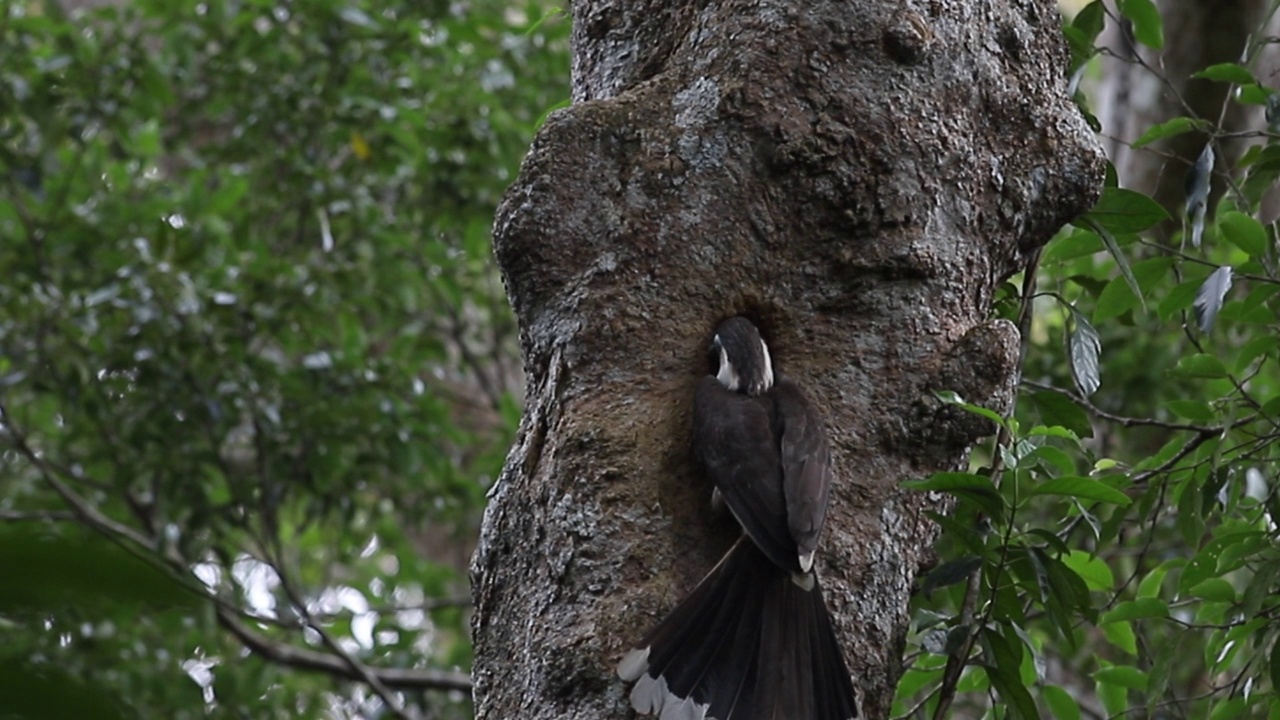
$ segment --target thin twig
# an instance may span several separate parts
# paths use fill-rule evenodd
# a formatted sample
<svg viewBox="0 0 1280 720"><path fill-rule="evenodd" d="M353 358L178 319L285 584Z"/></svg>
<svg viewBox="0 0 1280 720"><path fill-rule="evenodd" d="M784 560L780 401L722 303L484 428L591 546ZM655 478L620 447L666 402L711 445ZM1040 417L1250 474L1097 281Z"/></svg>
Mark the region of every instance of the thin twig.
<svg viewBox="0 0 1280 720"><path fill-rule="evenodd" d="M281 562L272 562L281 586L289 600L297 610L305 625L319 636L322 642L347 668L357 678L367 684L381 699L394 716L403 720L411 720L417 716L416 712L409 714L403 703L381 680L371 669L358 659L337 641L322 623L318 622L311 614L305 599L292 585Z"/></svg>
<svg viewBox="0 0 1280 720"><path fill-rule="evenodd" d="M248 648L271 662L287 667L314 672L320 672L357 681L365 681L365 676L355 672L351 666L341 659L330 654L275 641L251 629L232 612L220 607L217 614L219 623ZM454 671L402 668L372 668L364 666L365 670L385 687L400 690L435 690L471 692L471 680L467 674Z"/></svg>
<svg viewBox="0 0 1280 720"><path fill-rule="evenodd" d="M1177 431L1206 432L1219 432L1223 428L1182 423L1176 423L1158 420L1153 418L1138 418L1117 415L1098 408L1088 399L1070 390L1031 380L1023 380L1022 384L1031 388L1056 392L1066 396L1095 416L1126 427L1143 426L1154 426Z"/></svg>
<svg viewBox="0 0 1280 720"><path fill-rule="evenodd" d="M0 522L24 522L28 521L43 522L54 522L77 521L77 517L74 513L54 511L22 511L0 510Z"/></svg>

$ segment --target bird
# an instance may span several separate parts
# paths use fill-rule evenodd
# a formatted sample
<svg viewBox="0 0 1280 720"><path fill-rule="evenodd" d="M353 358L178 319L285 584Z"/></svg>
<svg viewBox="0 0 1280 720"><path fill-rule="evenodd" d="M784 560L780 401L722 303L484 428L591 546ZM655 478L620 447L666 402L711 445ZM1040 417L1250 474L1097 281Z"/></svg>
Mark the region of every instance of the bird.
<svg viewBox="0 0 1280 720"><path fill-rule="evenodd" d="M776 373L767 343L751 320L736 315L718 324L709 349L709 364L715 371L699 380L694 397L692 453L703 472L714 482L713 501L724 501L744 532L698 586L620 660L616 672L623 682L634 683L629 700L638 713L656 715L662 720L850 720L859 714L855 690L823 598L814 559L826 513L832 476L830 445L823 418L796 383Z"/></svg>

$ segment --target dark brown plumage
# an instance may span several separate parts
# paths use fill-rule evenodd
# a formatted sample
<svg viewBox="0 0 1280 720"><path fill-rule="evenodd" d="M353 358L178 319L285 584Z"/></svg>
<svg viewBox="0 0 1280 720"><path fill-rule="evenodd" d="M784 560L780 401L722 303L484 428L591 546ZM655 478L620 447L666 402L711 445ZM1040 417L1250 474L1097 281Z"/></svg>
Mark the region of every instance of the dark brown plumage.
<svg viewBox="0 0 1280 720"><path fill-rule="evenodd" d="M775 375L768 349L754 325L743 318L732 318L720 324L711 348L717 374L700 380L694 402L694 455L744 530L744 535L689 596L625 657L617 670L623 680L636 682L631 698L636 711L661 715L662 720L848 720L858 715L854 691L823 600L812 561L826 513L831 476L829 444L822 419L795 383Z"/></svg>

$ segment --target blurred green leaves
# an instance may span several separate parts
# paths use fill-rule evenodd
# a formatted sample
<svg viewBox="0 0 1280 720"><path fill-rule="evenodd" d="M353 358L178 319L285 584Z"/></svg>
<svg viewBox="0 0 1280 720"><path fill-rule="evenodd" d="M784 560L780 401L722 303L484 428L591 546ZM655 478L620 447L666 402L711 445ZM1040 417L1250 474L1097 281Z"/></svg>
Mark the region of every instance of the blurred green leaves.
<svg viewBox="0 0 1280 720"><path fill-rule="evenodd" d="M0 568L20 568L19 581L0 584L0 626L24 673L94 676L92 687L127 701L126 716L203 717L209 712L265 718L376 711L379 701L325 677L274 669L219 632L209 595L231 608L281 621L261 629L272 642L310 647L281 577L304 598L309 611L372 667L467 669L465 564L486 489L496 477L518 418L521 383L514 328L489 251L489 227L495 207L546 110L567 98L567 22L539 3L310 0L299 3L145 0L68 17L52 2L8 3L0 22L0 273L0 399L6 418L46 467L10 447L0 458L0 511L28 519L0 523ZM71 522L43 473L53 473L88 505L147 539L145 545L114 543ZM402 696L444 717L467 717L467 698L420 692Z"/></svg>
<svg viewBox="0 0 1280 720"><path fill-rule="evenodd" d="M1085 716L1280 717L1280 602L1280 546L1275 527L1280 518L1280 348L1276 336L1280 270L1276 223L1263 202L1280 175L1280 152L1274 132L1280 101L1248 60L1206 67L1192 76L1239 86L1229 102L1268 106L1267 124L1239 132L1252 146L1234 150L1232 134L1205 118L1165 117L1133 132L1129 151L1169 153L1168 139L1195 134L1203 138L1172 173L1187 180L1187 199L1169 210L1138 191L1118 187L1112 171L1097 206L1057 234L1041 254L1029 307L999 308L1005 318L1029 312L1018 402L1010 417L997 418L998 437L976 449L967 472L943 472L904 484L909 488L952 495L955 512L935 518L943 530L940 565L922 580L894 717L956 716L1073 718ZM1138 0L1110 5L1088 2L1065 27L1076 71L1101 51L1094 45L1105 24L1122 18L1135 41L1157 50L1165 44L1163 19L1154 2ZM952 403L990 420L990 411ZM959 663L970 671L947 675Z"/></svg>
<svg viewBox="0 0 1280 720"><path fill-rule="evenodd" d="M101 612L129 606L135 611L144 606L160 610L173 608L192 612L200 607L196 590L185 588L164 571L118 545L101 542L86 529L72 526L56 532L35 523L0 524L0 567L21 569L21 581L0 583L0 614L11 615L18 613L72 607L83 609L96 607Z"/></svg>

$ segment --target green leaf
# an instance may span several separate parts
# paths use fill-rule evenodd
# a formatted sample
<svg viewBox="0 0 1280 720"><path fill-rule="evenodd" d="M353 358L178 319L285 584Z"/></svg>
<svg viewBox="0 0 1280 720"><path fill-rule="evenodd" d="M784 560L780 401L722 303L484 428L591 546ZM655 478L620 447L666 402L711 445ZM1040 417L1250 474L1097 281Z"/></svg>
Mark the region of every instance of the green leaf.
<svg viewBox="0 0 1280 720"><path fill-rule="evenodd" d="M1172 400L1165 403L1169 410L1180 417L1199 423L1209 423L1217 420L1217 415L1209 404L1198 400Z"/></svg>
<svg viewBox="0 0 1280 720"><path fill-rule="evenodd" d="M1125 494L1099 481L1084 477L1063 477L1048 480L1035 486L1031 492L1031 496L1048 495L1068 496L1084 500L1090 500L1122 506L1127 506L1132 502Z"/></svg>
<svg viewBox="0 0 1280 720"><path fill-rule="evenodd" d="M1071 52L1071 67L1077 72L1086 65L1088 59L1092 57L1095 50L1092 39L1079 29L1071 25L1062 25L1062 31Z"/></svg>
<svg viewBox="0 0 1280 720"><path fill-rule="evenodd" d="M1205 519L1199 493L1195 491L1194 481L1189 478L1188 482L1192 487L1187 488L1178 495L1176 525L1187 545L1194 547L1203 535L1205 528ZM1179 581L1182 587L1189 587L1188 579L1191 569L1189 564Z"/></svg>
<svg viewBox="0 0 1280 720"><path fill-rule="evenodd" d="M1220 576L1238 569L1259 553L1271 549L1273 544L1257 531L1249 530L1243 530L1238 532L1232 532L1222 536L1231 539L1223 548L1217 559L1217 571ZM1224 483L1231 482L1226 472L1218 473Z"/></svg>
<svg viewBox="0 0 1280 720"><path fill-rule="evenodd" d="M1090 590L1109 591L1114 587L1114 579L1111 569L1104 561L1084 550L1074 550L1061 558L1062 562L1072 569L1083 579Z"/></svg>
<svg viewBox="0 0 1280 720"><path fill-rule="evenodd" d="M1096 612L1093 607L1088 586L1078 574L1064 563L1049 556L1038 548L1030 548L1030 554L1045 569L1052 592L1051 598L1074 610L1092 623L1096 618ZM1066 637L1071 638L1070 633Z"/></svg>
<svg viewBox="0 0 1280 720"><path fill-rule="evenodd" d="M922 480L911 480L903 482L902 486L911 490L945 492L956 496L960 501L970 503L983 511L993 518L1002 518L1004 511L1004 500L989 478L968 473L940 472Z"/></svg>
<svg viewBox="0 0 1280 720"><path fill-rule="evenodd" d="M1119 243L1111 231L1101 225L1094 220L1086 217L1084 221L1094 229L1115 261L1119 270L1132 290L1135 296L1141 299L1142 293L1141 289L1126 258L1120 248Z"/></svg>
<svg viewBox="0 0 1280 720"><path fill-rule="evenodd" d="M568 13L563 8L557 7L552 7L543 12L524 29L523 34L527 36L531 36L543 26L548 20L568 17Z"/></svg>
<svg viewBox="0 0 1280 720"><path fill-rule="evenodd" d="M1203 283L1203 277L1182 282L1172 289L1158 307L1158 316L1165 321L1169 321L1178 313L1190 308Z"/></svg>
<svg viewBox="0 0 1280 720"><path fill-rule="evenodd" d="M1223 640L1228 643L1237 642L1255 635L1258 631L1267 629L1270 624L1270 618L1265 617L1255 617L1226 631L1223 636ZM1244 616L1249 615L1246 612Z"/></svg>
<svg viewBox="0 0 1280 720"><path fill-rule="evenodd" d="M1248 552L1233 552L1232 548L1245 548L1256 547L1264 536L1260 531L1228 532L1217 537L1204 545L1184 567L1178 581L1179 594L1189 594L1193 587L1208 579L1217 577L1235 568L1227 558L1232 555L1238 558L1248 556ZM1184 498L1189 497L1199 500L1198 493L1189 487L1183 493Z"/></svg>
<svg viewBox="0 0 1280 720"><path fill-rule="evenodd" d="M1074 224L1097 231L1092 222L1111 233L1116 234L1137 233L1148 229L1161 222L1169 219L1169 215L1161 205L1143 193L1119 188L1107 188L1098 203L1087 213L1077 220Z"/></svg>
<svg viewBox="0 0 1280 720"><path fill-rule="evenodd" d="M1245 699L1240 697L1232 697L1215 704L1209 716L1209 720L1235 720L1242 717L1247 717L1246 709L1247 707Z"/></svg>
<svg viewBox="0 0 1280 720"><path fill-rule="evenodd" d="M1037 436L1052 437L1068 440L1073 446L1080 446L1080 441L1078 435L1073 431L1065 427L1055 425L1051 426L1041 425L1036 425L1029 429L1025 434L1028 438Z"/></svg>
<svg viewBox="0 0 1280 720"><path fill-rule="evenodd" d="M1135 667L1118 665L1099 669L1093 676L1097 681L1143 692L1147 687L1148 679L1147 674Z"/></svg>
<svg viewBox="0 0 1280 720"><path fill-rule="evenodd" d="M1032 528L1027 531L1029 535L1043 540L1048 550L1060 556L1065 555L1071 552L1070 548L1055 534L1044 528Z"/></svg>
<svg viewBox="0 0 1280 720"><path fill-rule="evenodd" d="M1139 148L1161 139L1172 137L1189 132L1206 129L1210 126L1206 121L1184 117L1177 117L1153 126L1143 133L1133 145L1134 148Z"/></svg>
<svg viewBox="0 0 1280 720"><path fill-rule="evenodd" d="M1243 85L1253 84L1258 82L1247 69L1235 63L1221 63L1213 65L1191 75L1191 77L1238 84Z"/></svg>
<svg viewBox="0 0 1280 720"><path fill-rule="evenodd" d="M1022 468L1028 468L1041 465L1051 472L1068 475L1075 474L1076 470L1076 462L1075 458L1062 450L1051 445L1045 445L1036 448L1026 455L1018 462L1017 467Z"/></svg>
<svg viewBox="0 0 1280 720"><path fill-rule="evenodd" d="M1072 21L1072 26L1076 28L1091 42L1095 40L1104 28L1106 15L1103 3L1099 0L1094 0L1079 10Z"/></svg>
<svg viewBox="0 0 1280 720"><path fill-rule="evenodd" d="M1174 264L1174 259L1170 257L1158 257L1147 259L1134 264L1132 268L1143 297L1149 295L1158 283L1163 279Z"/></svg>
<svg viewBox="0 0 1280 720"><path fill-rule="evenodd" d="M1169 257L1156 257L1132 265L1132 279L1140 289L1141 295L1135 295L1129 278L1114 278L1107 284L1099 298L1094 314L1094 323L1099 324L1106 320L1120 315L1138 305L1147 296L1173 265L1173 259Z"/></svg>
<svg viewBox="0 0 1280 720"><path fill-rule="evenodd" d="M923 689L936 683L940 680L943 674L943 668L931 669L919 669L920 663L916 663L916 667L911 668L903 674L898 686L898 692L908 697Z"/></svg>
<svg viewBox="0 0 1280 720"><path fill-rule="evenodd" d="M1157 704L1165 697L1165 691L1172 675L1175 664L1181 664L1180 654L1182 641L1192 633L1177 633L1161 642L1154 648L1147 651L1154 655L1154 660L1148 672L1147 703L1147 717L1155 717L1159 714L1155 710Z"/></svg>
<svg viewBox="0 0 1280 720"><path fill-rule="evenodd" d="M1008 673L1017 675L1022 662L1023 652L1023 644L1018 640L1005 635L1010 629L1008 625L1003 625L1004 632L991 626L981 630L981 639L988 662Z"/></svg>
<svg viewBox="0 0 1280 720"><path fill-rule="evenodd" d="M1011 671L1005 667L994 667L983 664L982 669L986 672L991 684L1009 709L1009 717L1021 720L1036 720L1039 716L1036 704L1016 669Z"/></svg>
<svg viewBox="0 0 1280 720"><path fill-rule="evenodd" d="M1005 422L1005 418L992 410L970 403L966 402L956 393L952 391L938 391L935 394L942 402L959 407L964 410L971 413L991 420L999 426L1003 426Z"/></svg>
<svg viewBox="0 0 1280 720"><path fill-rule="evenodd" d="M1167 618L1169 613L1167 604L1163 599L1156 597L1143 597L1134 600L1122 602L1111 610L1103 614L1099 621L1101 623L1109 623L1151 618Z"/></svg>
<svg viewBox="0 0 1280 720"><path fill-rule="evenodd" d="M1239 302L1244 312L1249 313L1261 308L1265 308L1271 299L1280 292L1280 285L1265 283L1255 283L1245 298Z"/></svg>
<svg viewBox="0 0 1280 720"><path fill-rule="evenodd" d="M1042 257L1042 264L1049 265L1095 254L1106 249L1100 236L1096 233L1084 227L1076 227L1067 232L1060 232L1048 245Z"/></svg>
<svg viewBox="0 0 1280 720"><path fill-rule="evenodd" d="M1102 703L1108 717L1122 717L1129 708L1128 693L1125 687L1114 683L1097 681L1095 685L1098 698Z"/></svg>
<svg viewBox="0 0 1280 720"><path fill-rule="evenodd" d="M1028 398L1038 411L1042 422L1046 425L1058 425L1068 429L1080 437L1093 437L1092 424L1088 414L1069 397L1061 393L1050 391L1040 391L1029 394Z"/></svg>
<svg viewBox="0 0 1280 720"><path fill-rule="evenodd" d="M1077 703L1068 692L1059 687L1051 685L1046 685L1041 688L1041 694L1053 718L1057 720L1081 720L1081 714Z"/></svg>
<svg viewBox="0 0 1280 720"><path fill-rule="evenodd" d="M1139 42L1157 51L1163 48L1163 25L1161 16L1155 4L1150 0L1120 0L1120 12L1131 21L1134 35Z"/></svg>
<svg viewBox="0 0 1280 720"><path fill-rule="evenodd" d="M927 598L934 590L956 584L964 581L982 565L982 558L975 556L967 556L945 562L928 573L923 583L922 591Z"/></svg>
<svg viewBox="0 0 1280 720"><path fill-rule="evenodd" d="M1258 612L1265 600L1274 594L1275 582L1280 572L1280 564L1273 561L1262 564L1250 580L1242 596L1242 603L1241 612L1244 617L1249 617L1254 615Z"/></svg>
<svg viewBox="0 0 1280 720"><path fill-rule="evenodd" d="M1099 297L1093 313L1092 322L1099 325L1132 309L1138 305L1138 299L1126 278L1119 276L1108 282Z"/></svg>
<svg viewBox="0 0 1280 720"><path fill-rule="evenodd" d="M1270 327L1276 326L1280 320L1275 311L1265 304L1260 304L1251 306L1247 304L1248 298L1226 301L1218 316L1218 320L1225 320L1244 325L1254 325Z"/></svg>
<svg viewBox="0 0 1280 720"><path fill-rule="evenodd" d="M1139 599L1146 598L1158 598L1165 579L1169 570L1168 564L1162 564L1147 574L1139 584L1136 594Z"/></svg>
<svg viewBox="0 0 1280 720"><path fill-rule="evenodd" d="M1280 416L1280 395L1271 398L1264 403L1262 409L1262 414L1267 417L1272 418Z"/></svg>
<svg viewBox="0 0 1280 720"><path fill-rule="evenodd" d="M1252 257L1257 259L1266 257L1269 244L1266 231L1260 222L1251 216L1234 210L1224 213L1218 220L1220 235Z"/></svg>
<svg viewBox="0 0 1280 720"><path fill-rule="evenodd" d="M1043 603L1047 603L1052 596L1053 591L1045 561L1046 554L1033 547L1024 547L1022 549L1035 582L1035 587L1039 594L1038 599ZM1020 566L1015 565L1015 570Z"/></svg>
<svg viewBox="0 0 1280 720"><path fill-rule="evenodd" d="M1235 589L1230 582L1221 578L1210 578L1197 584L1189 589L1188 593L1192 596L1210 601L1235 603L1237 597Z"/></svg>
<svg viewBox="0 0 1280 720"><path fill-rule="evenodd" d="M1213 356L1205 354L1194 354L1183 358L1179 361L1173 372L1178 375L1195 378L1220 378L1228 376L1225 367L1220 360Z"/></svg>
<svg viewBox="0 0 1280 720"><path fill-rule="evenodd" d="M1071 369L1078 388L1086 396L1093 394L1100 386L1099 356L1101 348L1100 337L1091 324L1074 308L1071 308L1075 327L1069 338Z"/></svg>
<svg viewBox="0 0 1280 720"><path fill-rule="evenodd" d="M1241 86L1235 98L1238 103L1246 105L1266 105L1272 94L1268 88L1255 84L1251 84Z"/></svg>
<svg viewBox="0 0 1280 720"><path fill-rule="evenodd" d="M1280 148L1273 145L1254 145L1247 149L1238 162L1240 168L1247 168L1256 164L1271 165L1275 164L1280 158Z"/></svg>
<svg viewBox="0 0 1280 720"><path fill-rule="evenodd" d="M1136 635L1129 622L1118 622L1104 623L1100 620L1100 627L1105 637L1110 643L1131 656L1136 657L1138 652Z"/></svg>

